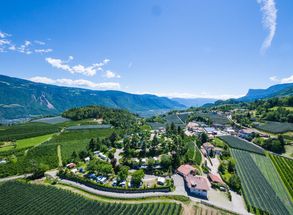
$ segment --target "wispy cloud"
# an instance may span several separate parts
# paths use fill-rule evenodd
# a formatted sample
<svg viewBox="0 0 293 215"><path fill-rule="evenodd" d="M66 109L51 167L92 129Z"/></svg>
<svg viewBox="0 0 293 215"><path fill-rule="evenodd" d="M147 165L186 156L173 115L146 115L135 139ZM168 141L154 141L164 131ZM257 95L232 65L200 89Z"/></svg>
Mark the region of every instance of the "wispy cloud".
<svg viewBox="0 0 293 215"><path fill-rule="evenodd" d="M53 51L53 49L49 49L51 48L47 49L35 49L34 52L42 54L48 53Z"/></svg>
<svg viewBox="0 0 293 215"><path fill-rule="evenodd" d="M271 46L271 44L276 32L277 22L277 12L276 5L274 0L257 0L257 1L260 5L262 13L262 22L264 27L268 32L268 34L264 41L262 45L261 52L264 53L265 53L267 49Z"/></svg>
<svg viewBox="0 0 293 215"><path fill-rule="evenodd" d="M47 44L46 43L42 41L37 40L33 42L26 40L21 44L20 45L15 44L12 40L12 35L4 32L0 31L0 52L16 52L26 54L28 55L33 53L37 53L42 54L47 53L52 51L52 49L44 47L43 46ZM38 46L42 46L42 48L41 50Z"/></svg>
<svg viewBox="0 0 293 215"><path fill-rule="evenodd" d="M171 98L186 98L190 99L197 98L207 98L216 99L220 99L224 100L232 98L238 98L244 96L244 95L223 94L219 95L213 94L209 94L204 92L199 94L188 93L180 92L171 92L167 93L153 92L142 92L138 91L133 93L140 94L151 94L155 95L160 96Z"/></svg>
<svg viewBox="0 0 293 215"><path fill-rule="evenodd" d="M72 56L69 56L69 59L66 61L56 58L46 58L46 60L51 66L71 73L72 74L82 74L88 76L93 76L95 75L97 71L101 71L103 70L102 67L106 65L110 61L109 59L105 59L101 62L99 63L95 63L89 66L86 66L79 64L72 66L68 65L70 64L68 63L74 59Z"/></svg>
<svg viewBox="0 0 293 215"><path fill-rule="evenodd" d="M109 70L107 70L104 75L104 77L109 78L109 79L112 78L120 78L121 76Z"/></svg>
<svg viewBox="0 0 293 215"><path fill-rule="evenodd" d="M293 83L293 75L290 76L285 78L279 78L276 76L274 76L270 77L270 80L274 82L283 83Z"/></svg>
<svg viewBox="0 0 293 215"><path fill-rule="evenodd" d="M118 89L120 88L120 84L116 82L107 82L97 83L90 81L82 79L73 80L71 79L53 79L46 77L37 76L29 79L30 80L34 82L49 84L53 84L65 86L78 87L83 87L93 89Z"/></svg>

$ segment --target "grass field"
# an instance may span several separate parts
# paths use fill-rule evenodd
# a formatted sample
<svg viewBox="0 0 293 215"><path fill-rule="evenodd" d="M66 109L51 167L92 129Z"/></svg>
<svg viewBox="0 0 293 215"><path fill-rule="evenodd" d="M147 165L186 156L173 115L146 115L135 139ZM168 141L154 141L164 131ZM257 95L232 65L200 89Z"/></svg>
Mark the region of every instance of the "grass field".
<svg viewBox="0 0 293 215"><path fill-rule="evenodd" d="M218 137L226 143L231 147L236 149L240 149L243 150L260 154L264 154L264 150L260 147L256 146L253 144L247 141L246 141L234 136L220 136L222 137Z"/></svg>
<svg viewBox="0 0 293 215"><path fill-rule="evenodd" d="M281 107L283 108L287 109L285 110L293 111L293 107ZM275 107L269 109L271 110L276 110L280 107L277 106Z"/></svg>
<svg viewBox="0 0 293 215"><path fill-rule="evenodd" d="M267 212L271 214L293 214L292 202L285 202L283 198L279 196L285 195L278 192L282 192L283 188L280 188L280 185L275 185L278 183L282 184L279 179L275 176L268 180L268 179L274 172L274 166L267 166L266 160L261 160L267 158L262 155L256 155L252 153L243 150L231 149L231 154L236 160L236 169L241 181L242 187L246 201L249 207L249 210L255 212L259 210ZM263 156L261 157L254 157L256 156ZM272 170L272 173L268 172ZM277 189L281 189L276 192Z"/></svg>
<svg viewBox="0 0 293 215"><path fill-rule="evenodd" d="M11 215L16 215L20 214L23 215L30 214L28 215L40 214L44 215L59 214L70 215L85 214L89 215L93 214L98 215L110 214L115 215L126 214L124 215L132 214L130 215L150 214L159 215L163 214L170 215L178 215L181 213L182 209L179 204L171 203L152 203L134 204L112 203L104 203L87 199L81 196L74 194L73 193L52 187L41 185L26 184L19 182L8 182L0 185L0 214Z"/></svg>
<svg viewBox="0 0 293 215"><path fill-rule="evenodd" d="M49 134L45 135L29 138L18 140L13 144L16 146L10 146L0 148L0 151L7 151L12 149L16 149L16 150L28 148L35 146L44 142L50 139L54 134Z"/></svg>

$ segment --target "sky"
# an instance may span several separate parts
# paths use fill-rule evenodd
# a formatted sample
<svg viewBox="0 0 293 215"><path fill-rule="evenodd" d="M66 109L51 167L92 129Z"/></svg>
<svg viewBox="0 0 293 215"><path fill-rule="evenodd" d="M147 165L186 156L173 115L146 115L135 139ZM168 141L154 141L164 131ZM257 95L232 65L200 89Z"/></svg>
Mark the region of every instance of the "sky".
<svg viewBox="0 0 293 215"><path fill-rule="evenodd" d="M0 15L0 74L44 83L102 90L118 90L140 94L148 93L171 97L195 98L200 97L225 99L245 95L250 88L266 88L275 84L293 82L293 1L285 0L142 0L125 0L121 1L107 0L44 0L40 1L26 0L1 0Z"/></svg>

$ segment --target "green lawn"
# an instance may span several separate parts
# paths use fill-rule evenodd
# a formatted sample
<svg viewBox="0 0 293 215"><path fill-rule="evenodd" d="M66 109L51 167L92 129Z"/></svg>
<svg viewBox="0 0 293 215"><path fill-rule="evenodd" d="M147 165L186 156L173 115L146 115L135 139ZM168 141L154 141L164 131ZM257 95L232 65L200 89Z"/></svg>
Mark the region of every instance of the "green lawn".
<svg viewBox="0 0 293 215"><path fill-rule="evenodd" d="M54 134L49 134L45 135L29 138L18 140L16 142L16 149L19 149L32 147L36 145L40 144L50 139Z"/></svg>
<svg viewBox="0 0 293 215"><path fill-rule="evenodd" d="M293 107L281 107L283 108L287 109L285 110L293 111ZM269 109L271 110L276 110L280 107L277 106L275 107Z"/></svg>
<svg viewBox="0 0 293 215"><path fill-rule="evenodd" d="M14 149L19 150L17 149L22 149L29 148L42 143L50 139L54 134L46 134L48 135L44 135L30 138L21 139L16 141L14 145L10 145L0 148L0 152L7 151Z"/></svg>

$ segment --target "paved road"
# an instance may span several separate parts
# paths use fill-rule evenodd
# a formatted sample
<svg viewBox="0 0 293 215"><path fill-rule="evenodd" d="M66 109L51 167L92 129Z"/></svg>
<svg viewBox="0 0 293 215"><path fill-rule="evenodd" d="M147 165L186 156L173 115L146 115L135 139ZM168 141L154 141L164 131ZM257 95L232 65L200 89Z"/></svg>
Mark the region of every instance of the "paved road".
<svg viewBox="0 0 293 215"><path fill-rule="evenodd" d="M30 176L33 174L26 174L22 175L14 176L3 178L0 179L0 182L11 181L9 180L14 180L22 178L25 178Z"/></svg>
<svg viewBox="0 0 293 215"><path fill-rule="evenodd" d="M124 199L133 198L151 197L162 196L168 196L177 195L173 192L166 193L162 192L158 192L142 193L122 193L108 192L99 190L92 188L89 187L82 184L67 180L63 180L65 179L61 180L61 183L69 185L77 188L82 189L88 192L99 195L103 196L121 198L126 198Z"/></svg>

